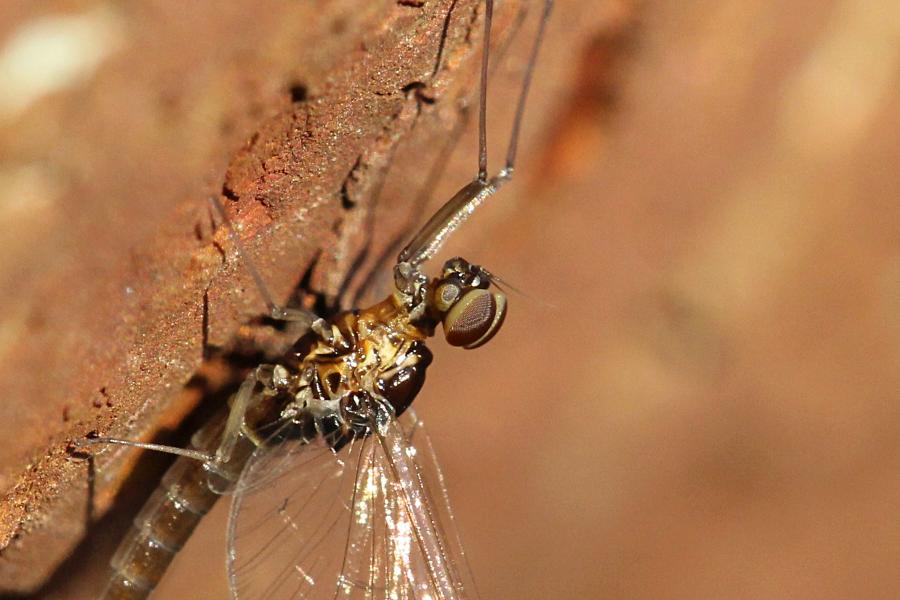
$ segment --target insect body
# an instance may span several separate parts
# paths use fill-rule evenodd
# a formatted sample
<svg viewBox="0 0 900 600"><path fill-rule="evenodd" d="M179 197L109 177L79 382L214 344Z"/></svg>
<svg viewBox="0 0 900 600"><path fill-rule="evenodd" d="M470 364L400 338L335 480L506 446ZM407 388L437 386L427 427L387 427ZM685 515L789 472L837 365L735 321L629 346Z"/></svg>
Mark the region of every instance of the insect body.
<svg viewBox="0 0 900 600"><path fill-rule="evenodd" d="M91 443L114 443L180 453L112 560L113 574L101 598L128 600L147 597L200 520L223 492L233 496L228 535L227 567L232 596L241 600L292 598L406 598L449 600L476 595L454 530L445 495L435 496L426 483L429 453L422 452L420 426L408 409L422 386L432 356L425 343L439 325L450 345L473 349L491 340L506 316L506 297L494 287L499 280L484 269L458 257L447 261L438 277L429 279L420 268L469 215L512 176L518 132L532 70L552 2L547 0L519 99L505 167L496 176L488 178L484 123L488 51L486 42L481 65L479 170L477 177L451 198L424 226L400 254L394 269L394 290L388 298L369 308L341 313L329 320L311 319L310 329L278 364L261 365L250 374L226 407L194 436L191 449L177 449L110 438L95 438ZM248 263L274 318L307 319L306 313L276 307L255 269ZM489 39L493 1L486 0L485 37ZM219 216L228 224L224 209L215 201ZM243 254L233 228L229 228L237 248Z"/></svg>
<svg viewBox="0 0 900 600"><path fill-rule="evenodd" d="M141 598L149 593L201 517L211 508L219 494L237 486L236 495L244 497L261 482L243 474L246 462L271 462L271 452L293 439L304 450L316 439L332 453L374 435L386 444L400 444L401 462L406 451L403 438L390 439L389 423L404 413L423 385L426 370L432 359L424 341L441 321L448 341L469 348L488 341L502 324L505 308L504 294L490 291L491 277L483 269L458 258L447 262L439 279L413 282L407 294L399 291L371 308L340 313L329 322L317 319L309 333L298 341L280 365L262 365L243 383L230 408L194 436L194 451L211 453L203 462L188 456L180 458L168 472L159 490L135 521L135 528L113 560L114 575L105 594L105 598ZM449 544L428 516L420 523L411 522L419 538L429 542L433 556L421 556L425 570L423 585L441 591L435 598L456 598L462 593L461 578L446 551ZM413 465L409 466L406 484L414 489L387 492L426 497ZM241 590L239 557L232 557L232 584L236 594ZM277 482L277 475L267 471L261 474ZM398 510L412 512L410 507L398 506Z"/></svg>
<svg viewBox="0 0 900 600"><path fill-rule="evenodd" d="M274 367L273 377L281 390L287 393L287 410L302 414L335 449L371 432L370 414L379 403L398 417L403 414L424 384L425 372L433 357L423 341L432 334L438 322L443 323L446 337L451 344L473 348L489 340L502 324L505 313L505 295L489 291L490 274L458 257L445 263L442 276L424 284L411 295L398 292L370 308L341 313L330 322L320 321L314 322L312 332L297 342L287 358L285 366ZM421 314L412 320L410 314Z"/></svg>

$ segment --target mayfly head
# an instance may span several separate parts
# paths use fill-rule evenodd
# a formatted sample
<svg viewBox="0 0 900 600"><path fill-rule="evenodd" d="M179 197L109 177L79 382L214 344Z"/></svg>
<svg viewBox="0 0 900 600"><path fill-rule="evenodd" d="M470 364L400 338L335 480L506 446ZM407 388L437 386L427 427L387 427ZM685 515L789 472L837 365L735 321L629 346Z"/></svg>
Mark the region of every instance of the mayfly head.
<svg viewBox="0 0 900 600"><path fill-rule="evenodd" d="M507 308L506 296L502 291L492 291L492 277L488 271L461 258L449 259L444 265L441 276L432 280L429 286L430 295L428 299L429 311L435 319L442 322L445 338L450 345L470 349L478 347L489 341L499 330L505 319Z"/></svg>
<svg viewBox="0 0 900 600"><path fill-rule="evenodd" d="M450 345L470 349L477 348L492 339L504 322L507 310L506 294L497 290L492 276L486 269L457 257L446 261L440 275L430 280L416 268L402 261L395 266L395 303L404 307L412 323L431 334L438 323L442 324L445 338Z"/></svg>

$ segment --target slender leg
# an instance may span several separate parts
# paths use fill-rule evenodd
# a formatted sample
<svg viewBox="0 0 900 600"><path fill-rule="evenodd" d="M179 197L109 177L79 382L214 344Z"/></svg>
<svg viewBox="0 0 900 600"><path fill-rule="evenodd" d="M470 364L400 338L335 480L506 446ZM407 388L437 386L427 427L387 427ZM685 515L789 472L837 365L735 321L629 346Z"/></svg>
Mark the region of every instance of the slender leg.
<svg viewBox="0 0 900 600"><path fill-rule="evenodd" d="M258 381L256 370L246 378L233 398L220 443L214 453L205 452L198 450L151 443L147 443L119 438L98 436L73 441L74 447L84 447L102 444L120 445L181 456L207 463L217 462L222 463L227 462L236 443L240 436L245 414L253 399L253 395Z"/></svg>
<svg viewBox="0 0 900 600"><path fill-rule="evenodd" d="M514 167L521 124L523 120L526 102L538 55L553 6L555 0L545 0L544 7L538 31L534 40L524 76L510 137L504 170L511 177Z"/></svg>
<svg viewBox="0 0 900 600"><path fill-rule="evenodd" d="M487 141L486 134L487 87L488 83L489 50L491 35L493 8L494 0L486 0L485 9L484 31L480 80L479 103L479 154L478 171L476 180L482 184L487 183L488 173Z"/></svg>
<svg viewBox="0 0 900 600"><path fill-rule="evenodd" d="M253 398L253 394L258 382L257 373L255 371L250 373L234 396L226 423L221 442L215 453L215 459L219 462L227 462L230 458L235 445L240 436L245 414Z"/></svg>
<svg viewBox="0 0 900 600"><path fill-rule="evenodd" d="M406 263L415 267L435 255L449 236L489 197L512 178L517 150L518 141L528 93L539 51L553 5L553 0L544 0L544 9L525 72L517 105L504 168L496 176L488 177L486 126L487 87L490 38L493 9L493 0L486 0L486 6L479 103L479 139L478 170L475 179L463 187L443 206L437 211L399 254L397 263Z"/></svg>
<svg viewBox="0 0 900 600"><path fill-rule="evenodd" d="M199 451L171 446L133 441L119 438L96 436L72 441L72 445L79 448L103 444L120 445L182 456L203 462L208 462L214 459L214 455Z"/></svg>
<svg viewBox="0 0 900 600"><path fill-rule="evenodd" d="M311 323L316 318L314 314L302 309L283 307L275 303L273 297L258 270L244 249L237 234L220 201L215 197L209 197L210 204L227 229L229 236L246 268L251 275L259 292L267 306L270 316L276 320Z"/></svg>

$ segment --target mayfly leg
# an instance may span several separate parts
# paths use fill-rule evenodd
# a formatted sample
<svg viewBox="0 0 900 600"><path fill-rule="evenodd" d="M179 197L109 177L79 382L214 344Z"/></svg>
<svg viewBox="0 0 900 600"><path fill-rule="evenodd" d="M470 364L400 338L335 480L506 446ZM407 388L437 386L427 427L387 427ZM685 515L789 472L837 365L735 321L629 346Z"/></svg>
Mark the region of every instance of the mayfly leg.
<svg viewBox="0 0 900 600"><path fill-rule="evenodd" d="M96 436L74 442L75 446L81 447L105 444L125 446L180 456L207 463L227 461L239 436L244 415L251 403L254 389L258 381L255 372L247 377L234 397L220 445L210 451L201 451L114 437ZM233 225L219 199L211 195L209 203L221 221L234 245L238 256L251 276L266 306L272 319L303 324L308 328L314 325L317 318L315 314L302 309L284 307L274 302L273 296L259 271L245 250Z"/></svg>
<svg viewBox="0 0 900 600"><path fill-rule="evenodd" d="M460 111L460 117L444 140L424 179L415 197L412 211L405 224L401 229L402 233L396 235L375 260L371 269L356 289L349 305L356 306L360 303L365 293L372 288L379 276L384 275L383 271L388 265L392 265L397 254L402 248L408 232L420 221L433 192L443 175L451 156L469 121L470 107L463 105Z"/></svg>
<svg viewBox="0 0 900 600"><path fill-rule="evenodd" d="M154 493L134 520L132 528L110 561L112 572L106 587L99 597L103 600L140 600L148 597L160 580L174 557L192 534L194 529L223 493L233 488L248 457L257 446L257 441L244 430L244 417L247 409L253 405L265 383L259 377L270 366L262 365L250 374L233 397L230 408L224 408L194 434L188 449L132 441L115 438L96 438L83 441L79 445L102 443L123 445L178 455Z"/></svg>
<svg viewBox="0 0 900 600"><path fill-rule="evenodd" d="M458 108L459 118L445 137L423 180L416 193L412 211L405 224L401 229L402 233L394 237L372 264L372 268L356 289L349 306L358 306L364 295L373 285L385 266L394 263L395 259L407 240L407 232L415 227L429 205L434 191L440 182L463 134L467 129L471 119L471 105L466 101L461 101ZM515 24L510 28L511 32L500 47L493 51L493 56L498 56L500 60L489 61L489 78L506 55L511 43L518 34L527 16L527 10L519 11ZM441 65L442 47L439 51L433 74L437 73ZM446 20L444 29L445 35L449 24L450 16L456 5L454 0ZM493 277L500 283L499 279L492 273Z"/></svg>
<svg viewBox="0 0 900 600"><path fill-rule="evenodd" d="M464 186L433 215L400 253L398 257L398 266L404 264L414 268L431 258L437 253L447 239L481 204L504 184L512 179L514 170L520 132L527 98L537 59L554 0L545 0L539 27L532 46L517 103L504 166L495 176L488 176L487 132L487 89L489 69L489 44L494 4L493 0L486 0L484 27L484 40L480 76L479 113L479 146L477 175L472 181Z"/></svg>
<svg viewBox="0 0 900 600"><path fill-rule="evenodd" d="M220 200L212 195L209 200L211 206L225 227L238 255L252 278L269 311L271 318L283 321L311 323L317 318L315 314L302 309L285 307L276 303L273 296L259 271L244 248L237 233Z"/></svg>

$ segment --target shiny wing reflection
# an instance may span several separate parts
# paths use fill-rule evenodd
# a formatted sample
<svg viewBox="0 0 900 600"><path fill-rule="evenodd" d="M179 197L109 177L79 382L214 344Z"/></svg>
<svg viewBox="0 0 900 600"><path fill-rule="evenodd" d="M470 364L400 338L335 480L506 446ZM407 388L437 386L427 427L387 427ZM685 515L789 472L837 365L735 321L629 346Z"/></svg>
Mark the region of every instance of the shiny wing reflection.
<svg viewBox="0 0 900 600"><path fill-rule="evenodd" d="M233 499L229 526L228 573L232 595L239 600L331 598L338 599L391 599L446 600L478 597L456 531L439 468L425 430L412 413L398 422L386 411L376 416L378 433L356 440L335 453L320 437L309 443L296 440L256 450L245 469ZM288 457L293 467L280 469Z"/></svg>

